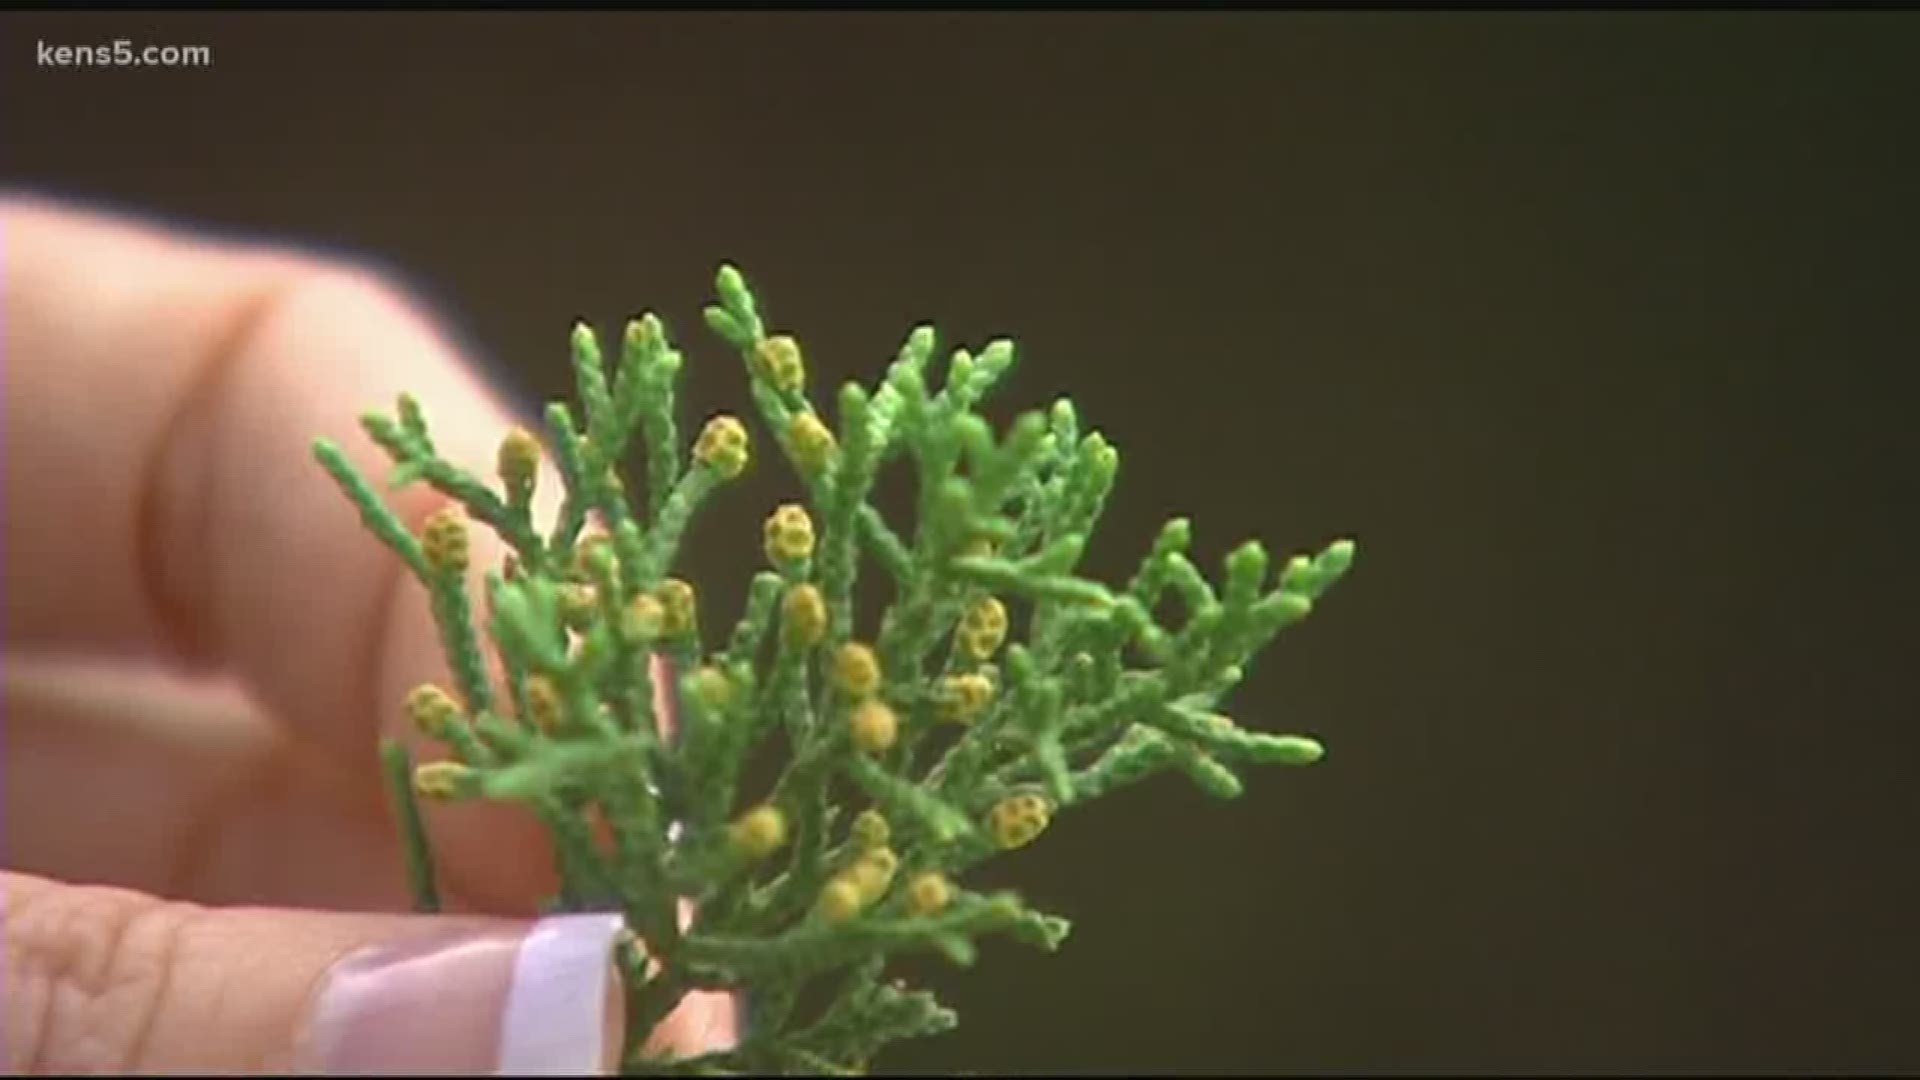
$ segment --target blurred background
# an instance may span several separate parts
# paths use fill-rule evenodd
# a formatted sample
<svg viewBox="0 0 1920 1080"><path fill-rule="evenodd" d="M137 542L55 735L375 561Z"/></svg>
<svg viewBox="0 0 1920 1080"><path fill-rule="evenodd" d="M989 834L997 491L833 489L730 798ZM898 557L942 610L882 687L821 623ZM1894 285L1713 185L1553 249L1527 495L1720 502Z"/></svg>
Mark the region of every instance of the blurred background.
<svg viewBox="0 0 1920 1080"><path fill-rule="evenodd" d="M740 401L744 375L697 323L717 261L743 264L777 326L800 334L821 385L875 377L914 321L935 320L953 344L1012 334L1024 351L996 417L1068 392L1123 451L1122 479L1088 568L1126 575L1168 514L1192 515L1207 566L1248 535L1283 554L1357 536L1356 572L1253 670L1234 712L1253 726L1318 734L1331 751L1314 769L1256 772L1241 803L1220 807L1172 777L1070 817L991 874L1077 924L1056 958L996 942L971 974L915 965L964 1017L957 1034L897 1048L880 1067L912 1071L1920 1069L1915 851L1912 521L1920 16L1890 14L199 14L36 14L0 18L0 181L232 233L278 238L385 266L528 403L565 390L566 327L578 315L608 330L652 307L692 343L688 418ZM736 610L762 514L788 490L771 469L704 516L687 570ZM213 48L211 70L40 69L33 45L115 39Z"/></svg>

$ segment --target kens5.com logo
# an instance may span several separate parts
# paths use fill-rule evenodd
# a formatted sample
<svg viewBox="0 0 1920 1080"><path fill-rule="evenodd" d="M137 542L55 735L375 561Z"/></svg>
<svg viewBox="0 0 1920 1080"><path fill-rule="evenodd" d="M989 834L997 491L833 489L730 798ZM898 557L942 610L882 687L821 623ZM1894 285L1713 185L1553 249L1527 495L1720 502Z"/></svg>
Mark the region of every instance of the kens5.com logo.
<svg viewBox="0 0 1920 1080"><path fill-rule="evenodd" d="M44 41L37 41L36 57L39 65L45 67L210 67L213 61L211 46L139 45L128 39L116 39L110 42L94 45L57 45Z"/></svg>

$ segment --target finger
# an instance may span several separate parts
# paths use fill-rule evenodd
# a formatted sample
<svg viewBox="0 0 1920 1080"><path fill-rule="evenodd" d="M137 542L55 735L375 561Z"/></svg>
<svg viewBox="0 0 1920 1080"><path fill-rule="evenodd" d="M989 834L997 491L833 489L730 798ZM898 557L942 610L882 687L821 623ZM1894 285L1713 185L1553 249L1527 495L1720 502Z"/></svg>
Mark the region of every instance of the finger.
<svg viewBox="0 0 1920 1080"><path fill-rule="evenodd" d="M371 538L307 449L314 435L331 436L368 475L383 476L386 462L357 428L357 415L410 390L435 408L435 440L446 457L485 476L509 416L425 319L369 274L282 252L192 241L150 227L15 200L0 205L7 257L4 554L6 643L184 656L239 674L269 711L372 783L376 726L412 740L397 707L412 685L448 679L426 597L395 556ZM521 907L553 883L545 837L527 817L469 804L430 808L446 871L478 898ZM412 488L391 498L402 519L418 524L441 500ZM476 572L498 555L487 536L476 534ZM540 506L550 515L555 487L549 474Z"/></svg>
<svg viewBox="0 0 1920 1080"><path fill-rule="evenodd" d="M590 1073L611 1068L624 1035L623 988L614 958L619 920L617 915L569 915L532 922L304 912L270 908L206 909L113 889L64 885L10 872L0 875L5 911L4 1056L10 1073L82 1073ZM725 999L693 994L648 1040L655 1048L685 1054L724 1044L732 1037Z"/></svg>
<svg viewBox="0 0 1920 1080"><path fill-rule="evenodd" d="M190 677L133 662L15 654L0 671L0 817L7 868L67 881L123 887L206 904L294 904L340 910L398 910L409 901L398 835L390 814L330 761L287 735L227 681ZM482 910L454 889L440 891L448 911Z"/></svg>
<svg viewBox="0 0 1920 1080"><path fill-rule="evenodd" d="M399 910L407 905L407 892L395 827L358 786L346 783L329 761L290 738L231 685L124 662L9 655L0 676L0 811L7 867L64 881L133 888L170 898L213 904L296 904L340 910Z"/></svg>

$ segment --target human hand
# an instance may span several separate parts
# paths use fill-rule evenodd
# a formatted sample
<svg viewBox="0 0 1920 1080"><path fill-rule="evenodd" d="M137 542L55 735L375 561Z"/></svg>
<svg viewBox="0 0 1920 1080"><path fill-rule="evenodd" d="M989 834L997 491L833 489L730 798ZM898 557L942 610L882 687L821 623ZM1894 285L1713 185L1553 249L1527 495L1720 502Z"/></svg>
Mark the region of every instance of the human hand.
<svg viewBox="0 0 1920 1080"><path fill-rule="evenodd" d="M190 239L150 227L17 198L0 201L5 374L4 669L4 988L0 1038L9 1072L586 1072L612 1064L623 1037L612 915L533 920L535 902L554 887L548 840L533 820L487 804L427 805L449 915L405 915L402 862L380 785L375 743L383 733L428 750L400 717L405 692L424 681L451 685L424 593L368 532L308 451L312 436L330 435L373 477L385 466L355 418L406 390L435 405L435 441L447 457L487 475L510 415L418 313L367 273L284 250ZM660 1045L689 1053L730 1043L736 1022L729 997L694 993L654 1034ZM434 493L393 492L394 508L414 527L442 503ZM499 551L476 551L475 566L497 565Z"/></svg>

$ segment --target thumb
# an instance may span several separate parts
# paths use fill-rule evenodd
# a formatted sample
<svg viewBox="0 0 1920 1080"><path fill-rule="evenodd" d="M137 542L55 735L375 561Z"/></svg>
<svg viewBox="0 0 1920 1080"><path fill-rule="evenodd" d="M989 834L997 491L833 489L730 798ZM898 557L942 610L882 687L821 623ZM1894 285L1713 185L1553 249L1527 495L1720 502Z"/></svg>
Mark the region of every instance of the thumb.
<svg viewBox="0 0 1920 1080"><path fill-rule="evenodd" d="M4 924L0 1045L8 1073L49 1073L589 1073L611 1070L624 1034L622 982L614 958L621 922L616 914L566 915L528 923L473 918L334 913L256 908L210 909L103 887L70 886L26 875L0 872L0 923ZM685 1053L705 1048L723 999L695 994L649 1040Z"/></svg>

